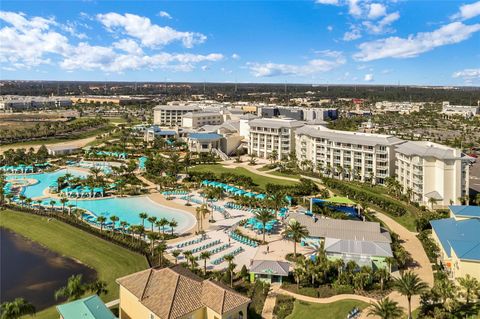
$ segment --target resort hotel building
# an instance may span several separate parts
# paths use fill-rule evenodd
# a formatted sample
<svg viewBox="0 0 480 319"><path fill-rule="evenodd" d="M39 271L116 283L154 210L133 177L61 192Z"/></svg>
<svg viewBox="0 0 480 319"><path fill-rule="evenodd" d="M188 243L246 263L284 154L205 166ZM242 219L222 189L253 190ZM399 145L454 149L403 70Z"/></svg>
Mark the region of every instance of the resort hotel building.
<svg viewBox="0 0 480 319"><path fill-rule="evenodd" d="M394 149L395 145L404 142L396 137L385 135L331 130L322 126L306 125L296 130L295 138L296 156L299 162L306 161L310 161L315 171L321 171L328 176L351 180L370 181L376 184L384 184L386 178L393 175L395 168L395 158Z"/></svg>
<svg viewBox="0 0 480 319"><path fill-rule="evenodd" d="M249 134L248 153L267 160L274 151L276 151L278 160L289 157L290 153L295 151L295 130L303 126L305 123L292 119L270 119L262 118L249 121Z"/></svg>
<svg viewBox="0 0 480 319"><path fill-rule="evenodd" d="M182 117L187 113L199 112L201 109L198 105L192 105L170 104L168 105L159 105L153 108L153 125L179 126L183 125L182 124Z"/></svg>
<svg viewBox="0 0 480 319"><path fill-rule="evenodd" d="M444 207L453 203L458 204L461 198L468 194L469 184L469 165L467 157L462 156L461 150L430 142L416 141L409 141L396 146L396 178L403 188L405 192L409 189L408 193L412 196L411 200L422 203L426 205L440 206Z"/></svg>

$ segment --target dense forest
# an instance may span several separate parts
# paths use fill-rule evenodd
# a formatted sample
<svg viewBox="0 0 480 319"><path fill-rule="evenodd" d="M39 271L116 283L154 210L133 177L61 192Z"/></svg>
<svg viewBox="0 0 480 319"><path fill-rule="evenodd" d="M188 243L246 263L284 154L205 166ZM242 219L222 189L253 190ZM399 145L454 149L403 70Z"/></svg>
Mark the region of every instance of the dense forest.
<svg viewBox="0 0 480 319"><path fill-rule="evenodd" d="M391 101L434 102L449 101L453 104L476 105L480 98L480 87L421 87L417 86L381 85L318 85L296 84L214 83L130 82L84 82L40 81L0 81L1 94L49 96L48 95L135 95L149 96L162 100L188 99L193 95L203 94L205 98L229 101L253 101L266 102L273 101L286 104L288 99L307 96L313 99L338 98L356 98L367 99L371 102L387 100Z"/></svg>

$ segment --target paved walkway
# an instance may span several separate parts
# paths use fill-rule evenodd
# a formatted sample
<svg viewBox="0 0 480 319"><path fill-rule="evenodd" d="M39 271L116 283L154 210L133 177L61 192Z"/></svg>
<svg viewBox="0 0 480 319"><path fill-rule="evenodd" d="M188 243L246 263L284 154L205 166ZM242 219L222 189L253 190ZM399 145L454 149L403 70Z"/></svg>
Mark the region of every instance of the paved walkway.
<svg viewBox="0 0 480 319"><path fill-rule="evenodd" d="M337 301L346 300L356 300L361 301L367 303L376 302L376 299L359 295L351 294L341 294L326 298L320 298L312 297L294 293L284 289L280 288L277 293L287 295L294 297L296 299L305 301L313 303L325 304L332 303Z"/></svg>
<svg viewBox="0 0 480 319"><path fill-rule="evenodd" d="M276 302L276 298L278 294L278 292L280 288L280 284L274 283L272 284L271 284L269 292L265 301L264 306L262 312L262 318L265 319L273 319L273 311L275 307Z"/></svg>

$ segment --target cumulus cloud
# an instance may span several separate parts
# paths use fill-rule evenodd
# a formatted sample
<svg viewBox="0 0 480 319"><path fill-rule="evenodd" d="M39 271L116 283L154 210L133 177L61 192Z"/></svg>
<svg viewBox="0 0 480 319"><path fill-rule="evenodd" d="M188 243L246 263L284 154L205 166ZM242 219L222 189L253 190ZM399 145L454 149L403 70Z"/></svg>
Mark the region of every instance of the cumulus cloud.
<svg viewBox="0 0 480 319"><path fill-rule="evenodd" d="M451 18L455 20L459 19L460 20L466 20L480 15L480 1L470 4L462 5L458 13L454 14Z"/></svg>
<svg viewBox="0 0 480 319"><path fill-rule="evenodd" d="M341 52L333 51L321 51L326 58L313 59L302 65L271 63L246 63L254 77L264 77L287 76L303 76L317 73L326 72L345 64L346 60Z"/></svg>
<svg viewBox="0 0 480 319"><path fill-rule="evenodd" d="M379 34L384 33L388 31L392 31L389 27L391 24L400 18L400 14L398 12L394 12L385 16L385 17L378 21L378 23L374 23L370 21L364 21L362 24L366 27L369 32L375 34Z"/></svg>
<svg viewBox="0 0 480 319"><path fill-rule="evenodd" d="M455 78L462 78L466 82L470 83L474 80L479 80L480 78L480 68L473 68L469 69L466 69L453 73L452 77Z"/></svg>
<svg viewBox="0 0 480 319"><path fill-rule="evenodd" d="M363 11L359 3L361 1L357 0L348 0L348 6L349 14L355 17L361 17L363 13Z"/></svg>
<svg viewBox="0 0 480 319"><path fill-rule="evenodd" d="M328 25L326 29L328 29L326 30L330 32L333 31L334 27L332 25L329 25L329 27Z"/></svg>
<svg viewBox="0 0 480 319"><path fill-rule="evenodd" d="M353 55L355 60L364 61L369 61L387 58L409 58L417 56L422 53L427 52L441 46L458 43L468 39L474 33L480 31L480 24L466 25L460 22L453 22L437 29L431 32L421 32L414 35L409 35L407 38L393 37L363 43L359 45L360 51Z"/></svg>
<svg viewBox="0 0 480 319"><path fill-rule="evenodd" d="M140 17L136 16L132 20L144 22L142 26L132 29L125 27L125 33L133 34L128 38L120 38L111 44L94 45L87 42L71 43L65 34L71 34L72 30L64 28L69 25L56 22L52 17L48 19L41 17L27 17L24 13L7 12L1 11L0 18L6 25L0 29L0 63L3 70L10 69L31 68L41 64L56 63L67 72L78 69L87 70L99 70L107 72L122 72L126 70L149 69L166 69L176 71L192 71L198 63L214 62L223 59L223 55L218 53L203 54L158 52L158 48L150 48L148 53L144 52L141 44L162 43L168 43L175 40L190 43L196 38L183 33L150 42L143 36L134 36L139 29L150 30L159 27ZM118 27L122 24L118 20L107 25L111 27ZM124 18L132 18L119 15Z"/></svg>
<svg viewBox="0 0 480 319"><path fill-rule="evenodd" d="M368 18L371 19L376 19L385 15L386 15L386 8L383 4L377 3L373 3L369 5L369 9Z"/></svg>
<svg viewBox="0 0 480 319"><path fill-rule="evenodd" d="M238 53L233 53L231 57L232 59L236 60L240 59L240 55L236 54Z"/></svg>
<svg viewBox="0 0 480 319"><path fill-rule="evenodd" d="M164 11L160 11L158 15L163 18L172 19L172 17L168 12Z"/></svg>
<svg viewBox="0 0 480 319"><path fill-rule="evenodd" d="M186 32L178 31L170 27L153 24L149 18L127 13L123 15L113 12L105 14L98 14L96 17L105 27L108 31L113 32L118 31L134 38L139 39L143 46L152 48L157 47L161 47L176 41L181 41L186 48L191 48L197 44L203 43L207 38L206 36L200 33L192 32Z"/></svg>
<svg viewBox="0 0 480 319"><path fill-rule="evenodd" d="M339 3L339 1L337 0L316 0L315 2L319 4L334 5L338 5Z"/></svg>
<svg viewBox="0 0 480 319"><path fill-rule="evenodd" d="M374 78L373 74L365 74L364 77L364 81L368 82L372 82L374 79Z"/></svg>
<svg viewBox="0 0 480 319"><path fill-rule="evenodd" d="M361 38L361 31L357 26L353 25L350 26L350 31L345 32L343 38L344 41L352 41Z"/></svg>

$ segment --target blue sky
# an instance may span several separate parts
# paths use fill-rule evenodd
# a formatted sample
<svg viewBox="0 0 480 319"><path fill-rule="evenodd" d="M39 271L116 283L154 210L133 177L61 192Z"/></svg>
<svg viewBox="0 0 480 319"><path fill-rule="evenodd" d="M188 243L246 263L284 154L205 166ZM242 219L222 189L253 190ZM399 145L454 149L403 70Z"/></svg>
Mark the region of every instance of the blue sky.
<svg viewBox="0 0 480 319"><path fill-rule="evenodd" d="M480 1L334 0L264 1L24 1L2 1L0 17L0 79L56 80L145 81L263 82L365 84L480 85Z"/></svg>

